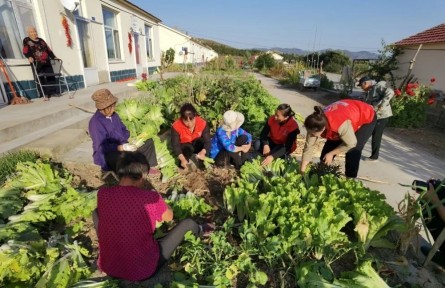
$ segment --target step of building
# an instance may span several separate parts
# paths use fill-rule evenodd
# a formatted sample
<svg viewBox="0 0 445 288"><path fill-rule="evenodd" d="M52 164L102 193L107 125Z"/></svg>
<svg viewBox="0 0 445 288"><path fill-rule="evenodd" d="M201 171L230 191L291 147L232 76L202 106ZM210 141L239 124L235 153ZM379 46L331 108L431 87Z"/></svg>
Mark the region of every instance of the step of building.
<svg viewBox="0 0 445 288"><path fill-rule="evenodd" d="M43 156L47 156L53 159L58 160L65 152L70 150L90 138L89 137L84 129L62 129L54 132L27 144L21 148L24 149L37 152Z"/></svg>

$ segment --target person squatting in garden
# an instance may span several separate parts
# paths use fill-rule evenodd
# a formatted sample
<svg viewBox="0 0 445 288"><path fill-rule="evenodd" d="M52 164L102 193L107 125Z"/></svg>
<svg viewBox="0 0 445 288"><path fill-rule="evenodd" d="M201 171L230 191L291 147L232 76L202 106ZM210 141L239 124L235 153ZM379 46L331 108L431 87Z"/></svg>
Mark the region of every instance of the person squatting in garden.
<svg viewBox="0 0 445 288"><path fill-rule="evenodd" d="M249 152L252 142L252 136L241 127L244 122L244 115L239 112L229 110L224 113L223 118L223 122L221 126L217 128L215 135L211 138L211 144L210 157L215 160L215 165L222 167L226 166L230 164L234 165L237 170L243 165L246 160L250 159L251 154Z"/></svg>
<svg viewBox="0 0 445 288"><path fill-rule="evenodd" d="M115 109L118 98L111 93L108 89L100 89L93 93L92 98L95 102L97 110L89 122L89 134L92 140L93 150L93 159L95 164L101 167L102 171L112 171L116 172L116 166L119 156L125 151L140 151L146 158L151 167L157 166L157 161L154 143L152 139L147 140L141 147L137 148L135 145L128 143L130 134L117 113L115 113ZM156 168L150 168L149 174L160 174Z"/></svg>
<svg viewBox="0 0 445 288"><path fill-rule="evenodd" d="M23 38L23 52L24 56L29 60L30 65L35 65L37 71L32 70L35 79L36 77L35 72L39 73L54 73L53 68L51 64L51 59L58 59L48 45L43 39L38 37L38 34L35 27L29 26L28 25L27 30L28 37ZM56 94L56 86L44 86L47 85L56 85L56 80L54 76L51 77L41 76L40 81L42 84L42 88L45 95L40 95L41 98L45 96L45 100L47 100L46 96L50 96ZM38 90L39 94L42 92Z"/></svg>
<svg viewBox="0 0 445 288"><path fill-rule="evenodd" d="M260 141L255 143L255 150L260 152L265 157L261 165L268 165L276 158L282 158L291 154L296 149L297 145L296 139L300 131L297 121L293 118L295 114L289 104L280 104L275 111L275 115L269 117L262 130L260 137Z"/></svg>
<svg viewBox="0 0 445 288"><path fill-rule="evenodd" d="M360 160L362 151L366 143L371 136L376 122L376 114L372 106L361 101L357 100L341 100L331 104L323 109L321 106L314 106L314 112L306 118L304 124L307 130L305 145L303 152L300 172L304 173L308 164L311 160L313 154L313 150L320 137L327 139L322 150L320 158L325 164L330 165L335 157L335 156L346 151L345 168L345 176L352 178L356 178L358 173Z"/></svg>
<svg viewBox="0 0 445 288"><path fill-rule="evenodd" d="M184 235L190 230L197 237L203 228L191 219L184 219L162 238L156 240L153 236L156 228L156 224L165 221L170 222L173 218L173 212L157 191L144 189L145 181L144 177L149 169L149 165L145 156L139 152L124 152L119 155L117 166L117 174L120 180L118 185L110 187L103 187L99 189L97 196L97 208L93 213L98 238L99 250L98 267L109 276L132 281L141 281L154 275L168 260L174 251L184 239Z"/></svg>
<svg viewBox="0 0 445 288"><path fill-rule="evenodd" d="M443 203L445 199L445 181L443 181L439 184L435 186L430 181L428 184L428 191L424 194L422 199L428 201L431 211L430 216L426 210L423 211L423 216L425 219L426 225L434 240L436 241L443 229L445 229L445 207ZM443 242L434 256L433 255L432 261L440 265L445 269L445 242ZM426 257L431 249L431 248L427 246L421 246L421 251Z"/></svg>
<svg viewBox="0 0 445 288"><path fill-rule="evenodd" d="M388 123L391 116L393 115L391 107L390 102L394 95L394 90L386 86L388 84L384 81L377 82L373 80L367 76L365 76L360 79L358 84L366 93L365 102L373 106L377 116L377 121L373 132L372 133L372 138L371 143L372 147L371 156L363 160L368 161L376 161L379 157L379 153L383 132L385 128Z"/></svg>
<svg viewBox="0 0 445 288"><path fill-rule="evenodd" d="M186 103L180 108L180 118L173 123L171 130L171 143L173 152L180 161L180 166L187 171L192 162L193 161L203 160L210 154L211 143L210 130L207 122L198 115L196 110L192 104Z"/></svg>

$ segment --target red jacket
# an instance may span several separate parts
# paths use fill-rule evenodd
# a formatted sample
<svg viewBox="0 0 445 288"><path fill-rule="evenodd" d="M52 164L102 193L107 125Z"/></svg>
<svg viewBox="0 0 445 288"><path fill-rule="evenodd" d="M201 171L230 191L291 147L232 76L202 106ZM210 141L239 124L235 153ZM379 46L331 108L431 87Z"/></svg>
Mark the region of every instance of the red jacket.
<svg viewBox="0 0 445 288"><path fill-rule="evenodd" d="M176 131L179 135L181 144L194 142L193 141L196 139L202 137L202 134L207 124L205 120L198 116L196 116L195 119L195 127L193 132L191 132L189 128L185 125L181 119L176 120L173 124L172 126Z"/></svg>
<svg viewBox="0 0 445 288"><path fill-rule="evenodd" d="M339 140L340 138L338 132L339 127L347 120L351 120L352 126L355 133L362 125L370 123L374 120L375 114L374 108L370 105L358 100L352 100L348 99L346 100L342 100L335 102L324 108L324 112L327 118L328 122L328 126L322 136L323 137L329 140Z"/></svg>
<svg viewBox="0 0 445 288"><path fill-rule="evenodd" d="M285 145L287 140L288 134L298 129L299 129L298 123L297 123L295 119L291 117L287 122L280 126L280 122L275 119L275 116L270 116L267 122L270 129L269 136L272 141L276 144L280 144ZM296 141L296 139L295 139L290 152L296 151L295 150L297 146Z"/></svg>

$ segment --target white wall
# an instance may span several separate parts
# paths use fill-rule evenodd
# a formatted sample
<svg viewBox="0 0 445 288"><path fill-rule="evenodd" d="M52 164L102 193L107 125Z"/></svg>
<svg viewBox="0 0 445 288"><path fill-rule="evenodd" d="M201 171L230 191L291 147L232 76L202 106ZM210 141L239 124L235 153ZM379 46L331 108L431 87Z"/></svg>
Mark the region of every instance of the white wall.
<svg viewBox="0 0 445 288"><path fill-rule="evenodd" d="M218 55L215 51L211 49L192 41L191 37L167 26L162 24L159 25L160 49L162 51L166 51L172 47L175 51L175 56L174 63L182 64L183 63L200 63L211 60L217 57ZM188 51L188 55L185 55L182 51L182 47L187 47Z"/></svg>
<svg viewBox="0 0 445 288"><path fill-rule="evenodd" d="M128 33L132 31L139 33L141 56L141 62L144 66L155 67L160 65L159 51L159 44L158 23L155 22L155 19L150 19L142 13L120 3L120 1L104 0L100 1L90 1L87 2L93 2L96 10L96 20L103 23L102 6L118 12L118 23L120 35L121 61L109 61L110 72L111 71L130 69L135 69L136 61L134 39L132 35L132 53L130 53L128 46L129 42ZM150 25L153 29L153 33L152 38L154 55L153 59L147 59L146 50L145 25ZM104 38L103 46L105 58L106 56L106 51L105 40Z"/></svg>
<svg viewBox="0 0 445 288"><path fill-rule="evenodd" d="M89 22L89 26L93 43L94 63L99 75L100 82L110 82L109 72L136 68L134 37L132 35L132 53L130 54L128 46L128 33L133 26L140 35L141 62L143 67L156 67L160 65L160 55L159 32L157 19L131 7L118 0L82 0L81 5L82 17ZM38 35L47 42L57 57L63 60L64 72L68 75L83 75L83 65L74 15L63 7L59 0L34 0L33 4ZM118 24L121 60L108 62L103 23L102 6L118 12ZM15 66L28 64L28 60L24 59L8 59L7 62L11 67L15 80L32 80L33 76L29 66ZM153 29L152 41L154 55L153 59L147 59L146 51L145 24L150 25ZM72 46L67 48L65 31L62 24L62 15L67 16L72 40Z"/></svg>
<svg viewBox="0 0 445 288"><path fill-rule="evenodd" d="M435 77L436 81L432 87L445 92L445 42L442 43L432 44L424 44L418 54L415 61L412 72L421 84L429 84L431 78ZM398 57L399 68L394 75L402 77L407 74L410 62L414 56L418 48L417 44L412 46L402 46L404 53Z"/></svg>

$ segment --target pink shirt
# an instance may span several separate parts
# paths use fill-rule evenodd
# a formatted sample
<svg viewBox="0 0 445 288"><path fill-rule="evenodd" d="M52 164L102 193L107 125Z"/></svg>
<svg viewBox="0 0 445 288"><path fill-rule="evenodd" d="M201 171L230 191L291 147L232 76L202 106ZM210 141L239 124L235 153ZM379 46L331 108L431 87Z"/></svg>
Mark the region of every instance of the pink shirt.
<svg viewBox="0 0 445 288"><path fill-rule="evenodd" d="M156 226L156 221L162 221L162 215L167 209L167 205L159 194L155 191L150 191L141 189L131 186L115 186L102 188L98 191L99 241L99 254L98 265L100 269L108 275L113 277L125 279L132 281L139 281L150 277L156 270L159 257L159 247L157 241L152 237Z"/></svg>

